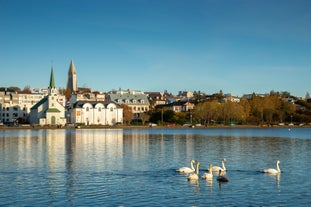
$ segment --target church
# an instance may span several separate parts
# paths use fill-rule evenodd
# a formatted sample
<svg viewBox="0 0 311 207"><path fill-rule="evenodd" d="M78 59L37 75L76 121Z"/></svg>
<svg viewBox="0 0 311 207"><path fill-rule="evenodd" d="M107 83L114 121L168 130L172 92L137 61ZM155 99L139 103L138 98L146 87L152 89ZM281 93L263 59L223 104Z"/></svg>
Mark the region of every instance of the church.
<svg viewBox="0 0 311 207"><path fill-rule="evenodd" d="M79 92L77 81L77 74L75 66L73 61L71 60L68 72L67 86L66 90L71 92L71 96L69 101L69 105L67 113L68 120L72 123L80 125L114 125L123 123L123 109L120 105L113 101L107 101L103 98L103 94L97 94L90 92Z"/></svg>
<svg viewBox="0 0 311 207"><path fill-rule="evenodd" d="M31 108L29 121L31 125L42 125L40 126L49 125L65 125L66 121L65 114L65 105L66 101L64 95L60 95L56 87L55 88L54 76L53 67L51 70L49 89L48 87L48 95L46 96L37 103Z"/></svg>
<svg viewBox="0 0 311 207"><path fill-rule="evenodd" d="M48 95L43 98L31 108L29 120L30 124L43 126L48 125L55 125L64 126L67 122L81 125L114 125L123 123L123 109L120 105L113 101L104 101L101 94L96 94L96 96L91 93L86 94L84 93L80 94L77 85L77 75L75 66L72 60L69 67L67 83L67 91L70 91L71 97L68 105L65 95L60 94L55 86L53 68L51 69L50 82L48 89ZM82 100L81 97L85 97Z"/></svg>

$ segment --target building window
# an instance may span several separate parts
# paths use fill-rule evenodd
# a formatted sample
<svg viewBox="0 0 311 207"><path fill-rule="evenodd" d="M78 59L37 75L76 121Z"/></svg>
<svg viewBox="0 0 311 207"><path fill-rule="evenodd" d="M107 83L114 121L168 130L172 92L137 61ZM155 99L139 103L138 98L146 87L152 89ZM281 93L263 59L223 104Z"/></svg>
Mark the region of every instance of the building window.
<svg viewBox="0 0 311 207"><path fill-rule="evenodd" d="M113 111L113 107L110 107L110 111L112 112Z"/></svg>
<svg viewBox="0 0 311 207"><path fill-rule="evenodd" d="M86 107L86 111L89 111L89 107Z"/></svg>
<svg viewBox="0 0 311 207"><path fill-rule="evenodd" d="M101 112L101 108L99 106L98 111Z"/></svg>

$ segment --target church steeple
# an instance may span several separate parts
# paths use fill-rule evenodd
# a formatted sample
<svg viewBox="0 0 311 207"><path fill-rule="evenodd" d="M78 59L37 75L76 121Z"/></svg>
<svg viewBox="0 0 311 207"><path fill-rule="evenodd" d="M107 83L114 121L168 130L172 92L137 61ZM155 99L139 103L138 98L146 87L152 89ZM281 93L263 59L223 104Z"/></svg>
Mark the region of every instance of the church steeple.
<svg viewBox="0 0 311 207"><path fill-rule="evenodd" d="M50 82L49 88L55 88L55 84L54 77L53 66L51 69Z"/></svg>
<svg viewBox="0 0 311 207"><path fill-rule="evenodd" d="M50 79L49 90L49 94L56 93L56 90L54 78L54 74L53 67L51 69Z"/></svg>
<svg viewBox="0 0 311 207"><path fill-rule="evenodd" d="M68 72L67 86L67 90L70 90L72 92L76 92L78 90L77 85L77 79L76 70L73 60L71 60Z"/></svg>

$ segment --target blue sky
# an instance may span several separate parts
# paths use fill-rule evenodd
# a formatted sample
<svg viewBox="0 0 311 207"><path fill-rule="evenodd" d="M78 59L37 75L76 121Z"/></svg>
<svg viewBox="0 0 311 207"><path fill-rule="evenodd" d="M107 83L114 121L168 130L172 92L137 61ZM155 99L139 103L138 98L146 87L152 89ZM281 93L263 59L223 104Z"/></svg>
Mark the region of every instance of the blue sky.
<svg viewBox="0 0 311 207"><path fill-rule="evenodd" d="M296 96L304 97L307 91L311 93L311 1L306 0L137 0L22 0L0 0L0 87L19 86L22 90L27 84L31 87L48 87L51 67L53 65L56 87L65 88L70 60L73 59L76 67L79 87L89 87L94 90L106 92L112 89L129 89L147 91L168 91L174 94L181 90L194 91L201 91L211 94L221 91L240 96L251 92L262 93L276 91L287 91Z"/></svg>

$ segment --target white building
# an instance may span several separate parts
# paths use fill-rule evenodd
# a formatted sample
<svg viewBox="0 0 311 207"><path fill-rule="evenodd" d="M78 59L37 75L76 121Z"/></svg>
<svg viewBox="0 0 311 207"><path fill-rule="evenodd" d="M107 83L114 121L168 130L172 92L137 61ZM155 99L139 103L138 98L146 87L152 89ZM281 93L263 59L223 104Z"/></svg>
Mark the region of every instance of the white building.
<svg viewBox="0 0 311 207"><path fill-rule="evenodd" d="M75 103L74 103L71 109L70 110L70 121L73 123L88 125L114 125L118 123L123 123L123 108L121 107L117 104L113 102L91 101L79 101Z"/></svg>
<svg viewBox="0 0 311 207"><path fill-rule="evenodd" d="M43 94L35 93L37 94L29 93L18 93L14 91L5 89L1 91L0 92L0 122L7 123L17 122L17 120L24 122L28 122L31 107L41 100L44 96Z"/></svg>
<svg viewBox="0 0 311 207"><path fill-rule="evenodd" d="M65 112L65 96L59 94L55 86L53 69L52 67L50 79L50 84L48 94L31 108L30 117L29 122L30 120L30 124L49 125L63 125L66 123Z"/></svg>

